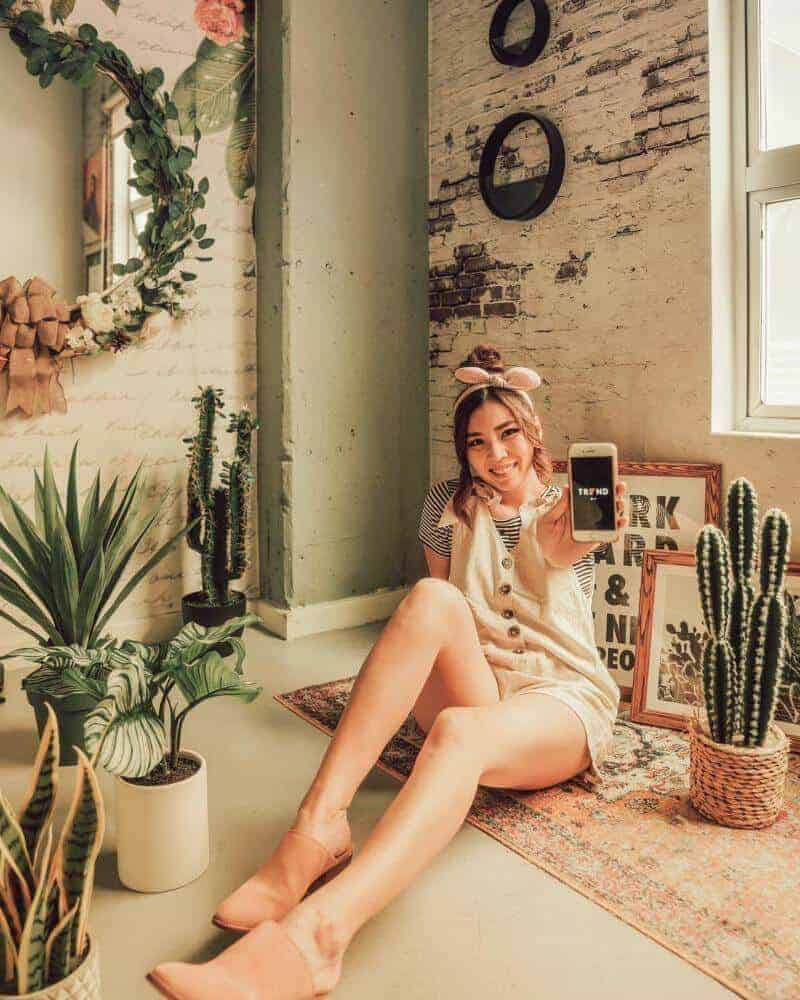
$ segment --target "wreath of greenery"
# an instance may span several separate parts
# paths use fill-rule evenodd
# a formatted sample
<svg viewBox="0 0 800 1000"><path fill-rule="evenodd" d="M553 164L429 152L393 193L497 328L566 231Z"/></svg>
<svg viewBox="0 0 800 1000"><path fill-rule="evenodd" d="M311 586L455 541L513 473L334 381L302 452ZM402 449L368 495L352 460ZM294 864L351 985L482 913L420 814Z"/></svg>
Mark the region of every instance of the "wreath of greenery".
<svg viewBox="0 0 800 1000"><path fill-rule="evenodd" d="M187 283L195 280L196 274L180 267L185 258L207 263L213 258L189 253L190 249L208 250L213 244L205 224L196 225L195 212L204 207L210 181L205 177L196 183L188 171L196 157L201 134L196 124L193 130L194 148L174 143L170 132L178 133L179 109L163 86L164 76L162 69L136 70L126 53L110 42L101 40L94 25L83 23L74 33L46 28L42 14L35 10L15 11L15 0L0 0L0 27L9 29L11 39L26 58L26 68L45 89L57 75L87 88L97 72L113 80L128 100L126 108L130 123L123 137L132 154L135 176L127 182L143 196L151 196L153 207L138 239L142 256L129 259L126 264L115 264L111 270L121 279L100 294L101 302L114 308L115 328L109 332L94 331L96 346L75 353L94 353L98 350L119 351L140 339L143 325L149 315L164 310L175 318L185 311L183 303Z"/></svg>

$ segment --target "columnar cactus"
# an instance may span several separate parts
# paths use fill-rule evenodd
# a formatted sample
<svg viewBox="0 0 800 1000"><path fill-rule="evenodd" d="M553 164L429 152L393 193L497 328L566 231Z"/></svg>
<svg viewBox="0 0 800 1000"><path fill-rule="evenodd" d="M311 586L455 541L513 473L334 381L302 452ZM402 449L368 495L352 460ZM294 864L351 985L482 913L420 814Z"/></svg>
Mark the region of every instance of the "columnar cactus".
<svg viewBox="0 0 800 1000"><path fill-rule="evenodd" d="M735 734L741 734L744 746L762 746L773 717L784 666L787 620L784 585L790 538L790 523L785 513L777 508L770 509L764 517L761 534L760 593L756 598L751 580L755 566L755 541L758 517L756 495L751 483L741 477L729 487L727 509L729 542L721 530L713 525L705 525L698 534L696 546L698 587L708 635L703 654L703 689L711 734L716 743L733 743Z"/></svg>
<svg viewBox="0 0 800 1000"><path fill-rule="evenodd" d="M188 520L202 519L187 533L188 546L201 554L202 589L208 604L217 606L229 603L229 581L241 577L247 566L245 543L250 492L254 478L251 468L251 448L252 434L259 426L246 408L231 416L228 429L236 438L233 461L223 463L222 486L213 487L214 456L217 452L214 429L216 415L223 410L223 390L207 386L193 400L199 412L198 433L185 441L190 445L190 466L188 480Z"/></svg>

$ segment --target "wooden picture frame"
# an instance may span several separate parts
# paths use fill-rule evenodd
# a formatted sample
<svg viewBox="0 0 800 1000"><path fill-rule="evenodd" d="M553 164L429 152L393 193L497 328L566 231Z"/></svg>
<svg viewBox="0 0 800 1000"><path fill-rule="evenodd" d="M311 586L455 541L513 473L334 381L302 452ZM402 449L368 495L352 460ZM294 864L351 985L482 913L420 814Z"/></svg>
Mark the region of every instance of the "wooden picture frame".
<svg viewBox="0 0 800 1000"><path fill-rule="evenodd" d="M698 532L706 522L720 526L721 508L721 465L716 463L654 462L620 462L618 466L619 478L625 481L628 489L625 499L629 525L622 531L618 542L608 543L595 551L595 589L592 600L596 644L599 652L620 690L623 702L632 697L636 647L639 629L638 614L643 554L647 549L668 550L693 550ZM553 461L554 481L561 485L567 482L566 460Z"/></svg>
<svg viewBox="0 0 800 1000"><path fill-rule="evenodd" d="M686 731L693 705L702 700L701 654L707 633L703 619L697 586L695 553L687 551L647 550L644 555L640 593L639 626L630 721ZM786 665L774 721L787 733L793 753L800 751L800 675ZM789 562L786 586L800 614L800 562Z"/></svg>

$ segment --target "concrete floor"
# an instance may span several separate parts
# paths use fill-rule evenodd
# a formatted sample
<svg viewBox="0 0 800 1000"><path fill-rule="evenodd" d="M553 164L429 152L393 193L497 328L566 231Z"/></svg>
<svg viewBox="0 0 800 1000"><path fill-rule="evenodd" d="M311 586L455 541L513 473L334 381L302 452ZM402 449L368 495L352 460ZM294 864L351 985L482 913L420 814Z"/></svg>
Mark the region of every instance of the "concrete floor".
<svg viewBox="0 0 800 1000"><path fill-rule="evenodd" d="M359 932L345 957L342 980L332 995L353 1000L453 1000L612 997L616 1000L722 997L734 994L675 955L467 823L418 880ZM123 888L116 875L112 781L106 773L99 775L109 811L108 830L98 869L90 924L100 948L105 1000L141 1000L156 995L143 978L147 970L164 959L204 961L234 939L209 923L215 905L259 864L289 824L327 746L328 738L271 699L275 693L356 673L382 627L378 624L286 642L255 630L249 630L247 676L264 684L264 694L250 706L228 698L201 705L185 727L185 744L208 759L212 863L204 875L194 883L168 894L142 895ZM33 715L19 688L21 673L11 671L7 685L8 703L0 707L0 786L15 805L24 794L36 745ZM357 851L399 788L397 781L375 768L364 782L351 807L350 820ZM65 774L61 816L71 782Z"/></svg>

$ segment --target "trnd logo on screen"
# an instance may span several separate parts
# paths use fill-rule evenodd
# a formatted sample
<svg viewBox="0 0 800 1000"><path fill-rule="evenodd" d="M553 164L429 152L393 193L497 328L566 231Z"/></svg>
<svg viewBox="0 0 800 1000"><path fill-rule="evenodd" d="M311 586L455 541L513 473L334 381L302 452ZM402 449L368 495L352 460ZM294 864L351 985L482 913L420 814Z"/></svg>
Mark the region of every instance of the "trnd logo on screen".
<svg viewBox="0 0 800 1000"><path fill-rule="evenodd" d="M608 496L610 491L608 487L583 487L579 486L577 489L578 494L582 496Z"/></svg>

